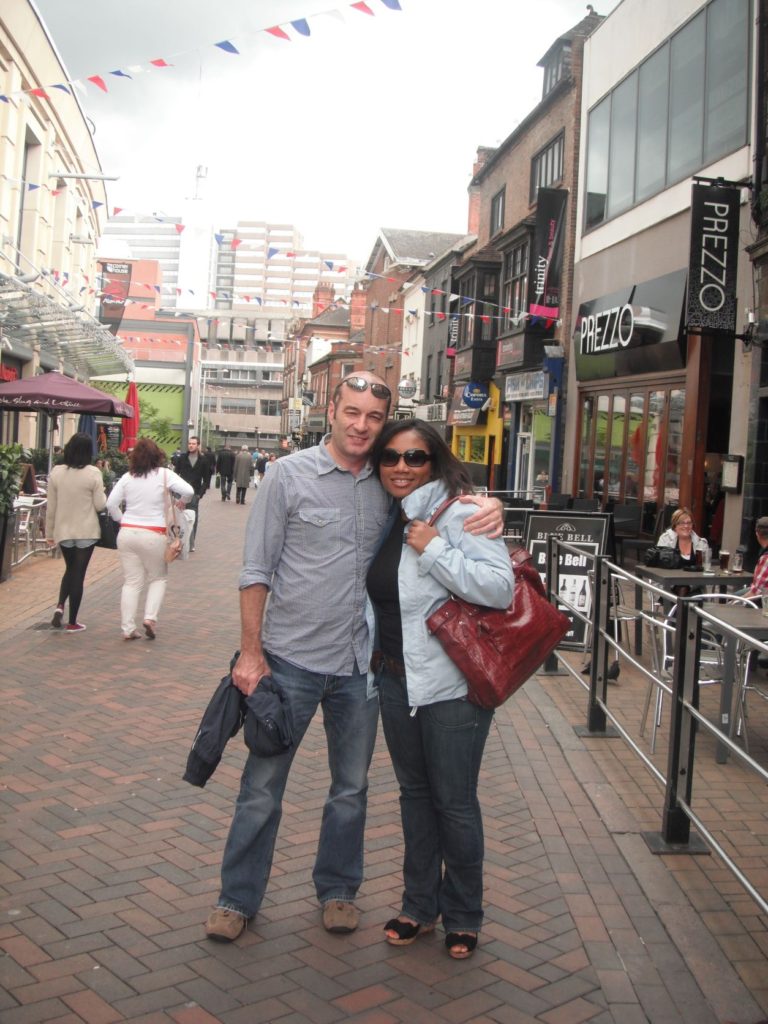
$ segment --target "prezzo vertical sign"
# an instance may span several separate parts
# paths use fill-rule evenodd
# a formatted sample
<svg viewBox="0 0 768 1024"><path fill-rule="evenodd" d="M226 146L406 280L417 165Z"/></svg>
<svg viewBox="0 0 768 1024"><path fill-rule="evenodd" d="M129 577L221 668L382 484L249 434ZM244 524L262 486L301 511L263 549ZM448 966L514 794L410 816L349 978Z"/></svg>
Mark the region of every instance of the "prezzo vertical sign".
<svg viewBox="0 0 768 1024"><path fill-rule="evenodd" d="M692 188L691 213L691 232L686 321L687 328L703 332L721 332L736 333L736 295L738 252L740 188L727 186L694 184Z"/></svg>
<svg viewBox="0 0 768 1024"><path fill-rule="evenodd" d="M542 188L538 190L534 248L529 270L529 304L530 326L536 326L539 322L544 327L550 327L560 316L560 292L563 252L563 239L565 228L565 212L568 194L567 190Z"/></svg>

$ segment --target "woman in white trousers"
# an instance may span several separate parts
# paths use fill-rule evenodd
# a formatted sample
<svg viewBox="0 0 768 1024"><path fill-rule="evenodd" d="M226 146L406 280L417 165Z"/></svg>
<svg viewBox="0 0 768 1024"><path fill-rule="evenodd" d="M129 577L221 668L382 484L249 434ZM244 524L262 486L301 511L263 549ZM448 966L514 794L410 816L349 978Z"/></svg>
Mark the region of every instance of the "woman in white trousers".
<svg viewBox="0 0 768 1024"><path fill-rule="evenodd" d="M166 455L153 440L141 437L129 457L129 472L120 478L110 494L107 505L110 515L121 524L117 542L124 574L124 583L121 594L121 627L124 640L134 640L142 637L137 628L137 616L142 592L146 590L142 623L147 640L154 640L157 634L156 626L167 584L167 564L165 554L168 541L166 525L171 501L183 509L184 500L193 496L194 488L170 469L165 468Z"/></svg>

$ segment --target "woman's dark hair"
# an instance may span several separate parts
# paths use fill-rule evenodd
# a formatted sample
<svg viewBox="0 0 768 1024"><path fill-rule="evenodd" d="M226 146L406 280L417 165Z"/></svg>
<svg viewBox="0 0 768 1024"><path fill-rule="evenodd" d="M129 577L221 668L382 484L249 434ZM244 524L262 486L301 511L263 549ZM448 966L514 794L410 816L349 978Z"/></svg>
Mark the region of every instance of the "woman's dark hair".
<svg viewBox="0 0 768 1024"><path fill-rule="evenodd" d="M93 459L93 442L91 436L86 433L80 432L74 434L66 443L63 450L63 463L70 468L82 468L91 464Z"/></svg>
<svg viewBox="0 0 768 1024"><path fill-rule="evenodd" d="M452 452L440 434L426 421L414 419L388 421L374 445L371 454L372 461L376 474L380 477L380 463L383 451L398 434L408 431L413 431L419 435L432 456L431 469L431 479L441 479L446 485L450 496L466 493L473 493L474 488L468 471Z"/></svg>
<svg viewBox="0 0 768 1024"><path fill-rule="evenodd" d="M165 452L150 438L140 438L128 456L129 470L132 475L141 477L146 475L151 471L164 465L166 460Z"/></svg>

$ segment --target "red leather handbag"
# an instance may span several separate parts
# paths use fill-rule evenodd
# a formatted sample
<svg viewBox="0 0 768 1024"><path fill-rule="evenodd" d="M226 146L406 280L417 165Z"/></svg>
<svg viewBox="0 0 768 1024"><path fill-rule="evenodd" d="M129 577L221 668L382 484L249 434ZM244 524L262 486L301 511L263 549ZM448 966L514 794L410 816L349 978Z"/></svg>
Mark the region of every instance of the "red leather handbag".
<svg viewBox="0 0 768 1024"><path fill-rule="evenodd" d="M427 626L465 677L468 685L468 700L489 710L498 707L523 685L552 652L571 627L569 618L548 600L538 572L531 563L532 556L524 547L516 547L509 552L514 569L514 591L512 603L507 609L497 609L476 605L454 595L427 618ZM431 526L454 498L442 504L428 521Z"/></svg>

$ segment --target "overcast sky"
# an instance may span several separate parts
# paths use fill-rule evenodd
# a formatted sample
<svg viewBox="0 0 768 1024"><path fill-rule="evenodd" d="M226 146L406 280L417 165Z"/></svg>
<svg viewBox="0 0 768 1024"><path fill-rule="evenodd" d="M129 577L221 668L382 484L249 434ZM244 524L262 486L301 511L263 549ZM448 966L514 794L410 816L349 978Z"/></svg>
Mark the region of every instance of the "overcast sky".
<svg viewBox="0 0 768 1024"><path fill-rule="evenodd" d="M106 94L89 85L81 101L95 128L95 140L104 172L121 178L108 186L109 206L137 213L182 214L184 199L193 196L197 165L208 167L204 194L215 226L232 226L237 219L294 223L308 246L366 260L381 226L463 233L466 229L468 184L477 146L499 144L541 98L542 70L535 65L554 40L588 13L583 0L400 0L402 11L390 11L382 0L367 0L374 18L333 0L34 0L73 79L102 74L110 91ZM174 66L137 74L127 69L162 57ZM285 26L293 41L275 39L262 30L277 24ZM309 25L310 37L299 36L288 24L303 17ZM609 14L618 0L595 2L598 13ZM227 54L214 44L230 40L241 55ZM131 80L108 75L117 68L133 75Z"/></svg>

